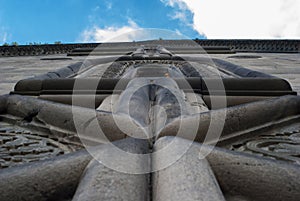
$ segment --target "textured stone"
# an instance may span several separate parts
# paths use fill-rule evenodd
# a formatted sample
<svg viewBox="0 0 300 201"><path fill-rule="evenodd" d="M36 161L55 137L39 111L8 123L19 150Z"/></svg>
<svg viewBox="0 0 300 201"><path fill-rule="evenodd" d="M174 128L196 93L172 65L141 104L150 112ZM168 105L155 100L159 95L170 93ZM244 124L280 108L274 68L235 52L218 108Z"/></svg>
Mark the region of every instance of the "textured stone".
<svg viewBox="0 0 300 201"><path fill-rule="evenodd" d="M0 97L0 114L3 113L7 110L6 105L8 95L3 95L1 96Z"/></svg>
<svg viewBox="0 0 300 201"><path fill-rule="evenodd" d="M300 194L300 166L284 162L272 160L245 153L241 153L227 150L222 148L205 145L194 142L186 154L193 159L185 163L183 167L189 167L192 161L199 160L199 156L204 155L209 163L214 173L222 191L226 198L226 200L235 201L235 200L242 201L253 200L262 201L267 199L276 201L285 200L298 201ZM191 142L187 140L175 137L163 137L158 140L157 144L165 144L169 143L173 140L179 141L183 145ZM201 173L203 171L196 168L198 166L194 165L191 171L186 171L191 177L185 177L184 182L189 180L185 178L195 178L197 174ZM173 177L169 176L167 181L172 182L176 181L178 177L180 178L183 171L173 171ZM169 167L171 169L176 167L177 161L174 165ZM193 157L190 153L193 149L195 153ZM199 179L195 179L192 183L196 183ZM161 175L160 173L156 178L160 179ZM198 188L199 184L192 187ZM160 172L164 171L168 172L168 167L167 169ZM174 193L170 187L170 192ZM171 196L169 192L166 196ZM176 184L174 188L177 188ZM162 195L160 192L159 196Z"/></svg>
<svg viewBox="0 0 300 201"><path fill-rule="evenodd" d="M103 201L128 200L134 200L145 201L149 200L149 174L132 174L120 172L106 167L97 160L92 160L86 169L83 175L74 197L72 201L82 201L99 200ZM122 140L115 143L118 147L127 152L138 154L143 154L148 153L148 141L136 140L131 138L127 138L129 139ZM137 168L141 167L145 165L142 160L135 163L136 164L132 164L133 168ZM111 148L107 147L104 149L96 150L97 154L104 154L104 151L109 152ZM114 168L118 169L119 168L123 168L115 166ZM116 158L111 158L111 160L116 160Z"/></svg>
<svg viewBox="0 0 300 201"><path fill-rule="evenodd" d="M209 164L206 159L199 159L199 155L200 151L198 146L192 146L180 159L173 164L166 168L154 173L153 184L153 200L161 201L168 200L172 200L176 201L187 200L185 201L200 200L204 201L211 200L217 201L225 200L220 189L213 172L212 171ZM156 151L163 148L171 142L171 140L177 140L182 141L177 144L179 149L185 144L189 142L179 138L170 138L166 137L160 139L156 142L154 147L154 151ZM157 165L163 161L168 159L158 156L153 161L154 165ZM171 152L164 157L175 157L171 155L178 153L176 151L173 153Z"/></svg>
<svg viewBox="0 0 300 201"><path fill-rule="evenodd" d="M43 57L39 56L13 57L0 58L0 68L1 66L0 83L1 88L0 91L0 95L8 93L13 90L14 85L20 80L23 79L36 77L40 74L46 75L45 73L54 71L62 68L65 66L84 60L84 58L77 57L72 60L40 60L41 58L45 58L61 57L65 55L55 55L53 56L49 55ZM45 79L50 77L44 76Z"/></svg>
<svg viewBox="0 0 300 201"><path fill-rule="evenodd" d="M94 160L85 168L90 158L85 152L78 152L42 162L34 162L27 165L20 165L0 171L0 200L49 200L70 200L74 194L80 175L83 175L73 200L225 200L234 201L267 200L299 200L299 154L297 144L299 128L291 130L289 135L294 141L281 141L272 142L259 147L263 151L254 153L244 149L242 153L220 148L211 150L212 146L206 146L183 139L162 136L176 135L180 122L185 125L183 137L193 140L193 129L199 125L196 140L203 143L208 128L211 124L214 130L208 140L220 140L218 146L230 140L239 144L245 145L245 141L239 143L235 138L244 138L257 142L258 132L275 130L283 125L291 126L290 122L297 123L299 112L299 97L290 96L217 110L210 105L213 95L218 95L220 100L219 88L213 88L214 92L207 90L208 79L204 79L199 82L194 82L193 90L178 91L181 101L188 106L180 113L178 103L175 98L168 90L174 91L173 87L156 90L156 96L149 89L137 91L131 102L131 114L139 123L131 125L131 119L125 115L115 115L109 109L111 97L106 99L101 107L107 111L95 111L93 100L79 98L85 91L77 97L82 104L90 103L91 109L66 105L19 96L0 97L1 125L3 129L1 142L6 146L6 141L14 148L9 150L2 149L0 162L6 165L8 153L19 154L12 159L20 163L19 153L35 152L30 149L19 149L19 145L23 145L21 133L25 135L34 129L42 132L37 135L66 143L71 141L64 141L66 136L72 138L78 137L75 133L81 134L82 142L88 142L94 145L106 143L105 138L111 141L150 133L156 129L164 129L155 145L154 150L158 150L172 140L177 141L177 148L165 155L154 155L152 160L132 161L105 145L95 148L93 154L105 156L107 161L101 160L101 164ZM48 95L50 101L55 95L70 103L70 96L60 97L60 93L73 94L73 83L60 82L62 77L95 78L79 86L80 90L91 90L97 80L104 72L107 77L120 78L127 69L135 69L137 74L143 77L160 76L171 77L181 70L186 77L211 78L213 84L220 75L226 89L230 106L287 94L293 94L288 83L283 80L275 83L273 79L243 79L247 77L272 77L266 74L271 74L289 80L298 92L300 88L299 69L299 54L275 54L249 53L266 51L283 52L297 52L299 41L240 41L238 45L233 41L213 41L205 40L208 45L217 44L226 44L231 47L208 48L209 52L222 54L199 55L204 52L192 41L150 41L138 43L126 43L104 44L105 48L99 49L98 53L111 55L130 51L140 44L151 45L124 56L111 65L117 57L101 57L81 63L86 58L61 56L1 58L0 93L9 91L17 80L31 77L35 74L45 73L33 78L33 85L26 87L22 83L16 88L25 89L24 95ZM134 140L129 138L114 143L119 147L133 153L147 153L152 141ZM163 163L177 157L183 147L191 143L191 149L173 164L152 174L134 174L135 170L154 170ZM283 157L281 162L274 160L275 156L264 154L267 149L287 153L287 147L290 151L290 156L297 159L292 164ZM114 87L113 82L98 87L98 93L107 97ZM215 130L224 118L225 124L221 138L217 138ZM192 91L207 96L212 95L195 100L190 98ZM248 53L226 54L231 53L230 49L241 50L244 45ZM23 55L22 47L18 53L19 48L11 48L11 54ZM73 52L78 56L86 54L89 50L80 49ZM121 112L128 102L122 105L118 103L114 104ZM212 151L205 160L199 157L208 151ZM168 51L159 47L155 48L155 42L167 47ZM13 134L6 134L10 123L15 129L11 129ZM149 125L149 130L142 129L140 124ZM42 83L39 79L60 78L46 81ZM158 107L152 110L152 103L158 103ZM213 114L217 123L213 125L211 118ZM173 57L168 50L180 54ZM165 116L170 124L165 127ZM100 127L104 134L99 138ZM196 108L200 108L201 114L197 114ZM219 67L220 73L214 66ZM138 83L133 89L139 87ZM18 125L23 131L17 129ZM29 131L24 130L30 127Z"/></svg>
<svg viewBox="0 0 300 201"><path fill-rule="evenodd" d="M300 166L283 162L275 161L271 159L266 159L248 154L239 153L226 150L219 148L215 148L207 158L215 174L224 193L224 194L237 196L241 195L248 198L250 200L262 201L267 199L276 201L283 200L299 200L300 194ZM209 147L203 147L204 152L209 150Z"/></svg>
<svg viewBox="0 0 300 201"><path fill-rule="evenodd" d="M195 140L202 143L205 140L219 140L218 137L220 137L220 140L234 136L240 132L242 132L248 129L254 129L257 127L268 127L273 122L283 120L287 118L295 116L300 113L300 98L297 96L284 96L263 101L240 105L228 108L216 110L212 110L206 113L202 113L197 116L189 116L181 119L177 119L165 127L160 134L160 136L171 136L178 135L179 125L184 125L188 128L194 125L199 125L196 137L195 136L183 133L179 136L192 140ZM212 133L208 135L209 128ZM224 121L224 127L220 122ZM219 131L220 136L213 134L217 134ZM219 125L220 130L216 129Z"/></svg>
<svg viewBox="0 0 300 201"><path fill-rule="evenodd" d="M85 151L83 151L58 157L51 159L17 167L10 168L6 171L0 170L0 200L11 201L28 201L37 200L41 201L45 200L56 200L61 201L72 198L83 171L85 167L91 159L91 156Z"/></svg>

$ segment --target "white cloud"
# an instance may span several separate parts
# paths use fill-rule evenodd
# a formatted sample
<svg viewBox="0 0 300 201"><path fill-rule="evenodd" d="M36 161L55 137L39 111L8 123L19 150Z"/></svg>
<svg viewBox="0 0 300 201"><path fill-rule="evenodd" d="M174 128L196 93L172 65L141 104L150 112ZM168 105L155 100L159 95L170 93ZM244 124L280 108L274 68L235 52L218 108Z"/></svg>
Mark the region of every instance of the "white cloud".
<svg viewBox="0 0 300 201"><path fill-rule="evenodd" d="M0 45L4 44L3 43L7 42L7 41L10 36L7 32L5 27L0 27Z"/></svg>
<svg viewBox="0 0 300 201"><path fill-rule="evenodd" d="M182 10L187 9L181 4L185 4L188 9L194 14L193 21L193 28L201 34L206 35L208 39L221 38L250 38L254 39L259 38L263 39L270 38L283 38L300 39L300 0L216 0L160 0L170 6L175 7L175 5L179 5Z"/></svg>
<svg viewBox="0 0 300 201"><path fill-rule="evenodd" d="M112 3L110 2L106 2L106 7L109 11L110 10L112 9Z"/></svg>
<svg viewBox="0 0 300 201"><path fill-rule="evenodd" d="M175 14L170 16L172 19L178 19L184 22L187 21L187 17L185 13L186 12L180 12L176 11Z"/></svg>
<svg viewBox="0 0 300 201"><path fill-rule="evenodd" d="M157 40L161 38L166 39L187 39L179 30L173 31L168 30L164 29L148 28L140 28L133 20L129 19L127 25L120 27L116 27L112 26L103 28L99 28L98 26L94 26L93 28L85 30L82 32L78 40L80 42L123 42L141 41L150 40Z"/></svg>
<svg viewBox="0 0 300 201"><path fill-rule="evenodd" d="M181 21L182 23L190 25L192 25L188 23L187 11L188 13L189 11L189 10L187 6L183 1L173 0L160 0L161 2L165 4L165 6L176 7L176 10L168 15L169 18L175 20L177 19Z"/></svg>
<svg viewBox="0 0 300 201"><path fill-rule="evenodd" d="M9 35L5 32L2 37L2 43L5 43L7 40L7 36Z"/></svg>
<svg viewBox="0 0 300 201"><path fill-rule="evenodd" d="M175 31L176 35L181 36L182 37L184 37L182 33L177 29ZM183 38L183 39L184 39L185 38Z"/></svg>
<svg viewBox="0 0 300 201"><path fill-rule="evenodd" d="M127 42L135 40L136 36L135 31L139 29L138 25L133 21L129 19L128 21L128 25L127 25L120 27L116 27L112 26L103 28L99 28L98 26L94 26L93 28L85 30L81 35L79 40L82 42L117 42L115 41L122 42Z"/></svg>
<svg viewBox="0 0 300 201"><path fill-rule="evenodd" d="M188 8L185 2L181 0L159 0L167 6L175 7L176 5L180 8L178 9L184 10L188 9Z"/></svg>

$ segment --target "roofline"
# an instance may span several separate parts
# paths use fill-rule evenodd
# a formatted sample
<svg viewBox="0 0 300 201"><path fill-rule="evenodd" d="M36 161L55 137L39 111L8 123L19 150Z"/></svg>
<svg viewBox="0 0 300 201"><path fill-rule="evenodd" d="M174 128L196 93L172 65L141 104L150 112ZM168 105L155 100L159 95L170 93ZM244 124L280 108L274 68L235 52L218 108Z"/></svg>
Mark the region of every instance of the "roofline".
<svg viewBox="0 0 300 201"><path fill-rule="evenodd" d="M214 39L210 40L206 39L196 39L192 40L204 47L217 46L229 47L232 51L239 52L278 53L300 53L300 40L263 40L241 39L236 40L226 39ZM15 56L32 56L43 55L64 54L68 54L73 50L77 48L95 48L100 45L102 45L110 47L124 45L137 46L150 43L154 41L142 41L142 42L102 43L81 43L59 44L32 45L8 46L0 46L0 57ZM186 40L160 40L160 43L170 45L175 44L175 46L179 44L184 45Z"/></svg>

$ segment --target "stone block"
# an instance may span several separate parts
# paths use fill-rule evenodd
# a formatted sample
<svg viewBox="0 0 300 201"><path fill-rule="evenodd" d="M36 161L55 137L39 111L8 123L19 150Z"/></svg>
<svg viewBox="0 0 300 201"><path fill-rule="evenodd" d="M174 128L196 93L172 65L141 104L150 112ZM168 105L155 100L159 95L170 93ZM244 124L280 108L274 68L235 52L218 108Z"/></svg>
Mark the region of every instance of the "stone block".
<svg viewBox="0 0 300 201"><path fill-rule="evenodd" d="M146 201L149 200L149 174L135 174L117 171L113 169L106 167L97 160L92 160L85 170L75 195L72 201L82 201L99 200L103 201L132 200ZM148 142L144 140L137 140L132 138L128 138L114 143L121 149L127 152L138 154L144 154L148 153ZM105 154L111 151L111 147L107 146L99 150L94 150L98 154ZM135 164L130 164L135 168L139 168L145 166L144 161L141 160L136 162ZM121 168L118 163L118 161L115 161L116 166L114 167L117 169ZM110 160L117 160L115 157Z"/></svg>
<svg viewBox="0 0 300 201"><path fill-rule="evenodd" d="M0 200L11 201L28 201L37 200L41 201L54 200L63 201L72 198L83 171L86 166L91 159L91 156L85 151L81 151L75 153L69 154L51 159L34 163L30 163L26 165L15 167L0 171Z"/></svg>
<svg viewBox="0 0 300 201"><path fill-rule="evenodd" d="M187 201L200 200L204 201L211 200L218 201L225 200L212 170L211 169L209 164L206 159L199 159L199 146L193 145L180 159L166 168L153 173L154 176L153 181L153 200L158 201L172 200L177 201L185 200ZM179 151L181 147L186 145L183 145L189 142L180 138L170 138L166 137L160 139L156 142L154 147L154 151L158 151L168 145L172 140L176 140L180 141L178 148ZM157 165L170 157L174 157L177 151L174 153L170 153L164 157L159 156L154 159L153 164Z"/></svg>

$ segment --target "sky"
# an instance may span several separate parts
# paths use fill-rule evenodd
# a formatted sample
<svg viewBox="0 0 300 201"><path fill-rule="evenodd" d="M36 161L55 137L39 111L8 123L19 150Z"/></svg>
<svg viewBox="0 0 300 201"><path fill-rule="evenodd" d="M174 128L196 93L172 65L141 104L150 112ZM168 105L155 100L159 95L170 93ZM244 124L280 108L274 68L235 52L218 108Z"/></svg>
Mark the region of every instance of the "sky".
<svg viewBox="0 0 300 201"><path fill-rule="evenodd" d="M300 0L0 0L0 44L16 42L20 44L39 43L53 43L57 41L64 43L87 42L132 41L161 38L166 39L186 38L215 39L300 39Z"/></svg>

